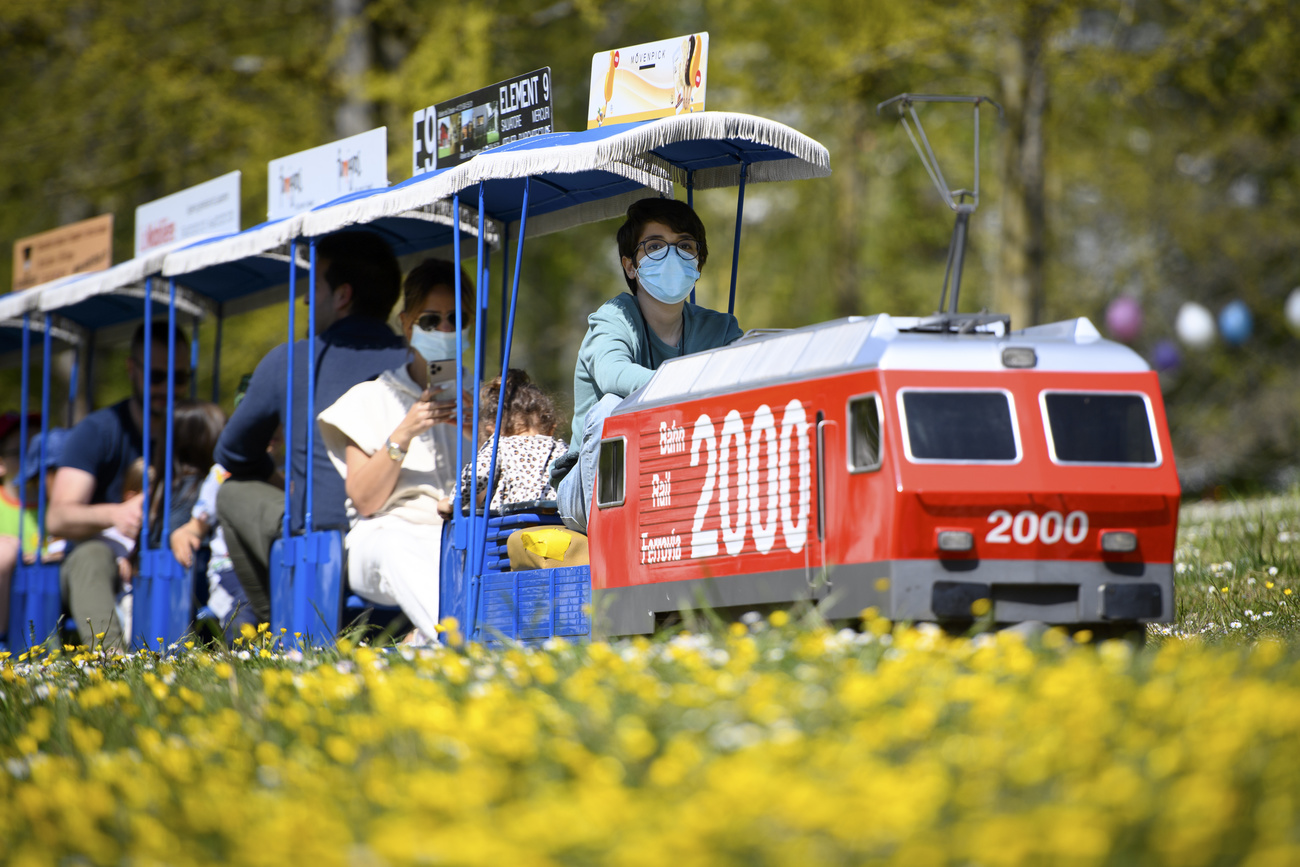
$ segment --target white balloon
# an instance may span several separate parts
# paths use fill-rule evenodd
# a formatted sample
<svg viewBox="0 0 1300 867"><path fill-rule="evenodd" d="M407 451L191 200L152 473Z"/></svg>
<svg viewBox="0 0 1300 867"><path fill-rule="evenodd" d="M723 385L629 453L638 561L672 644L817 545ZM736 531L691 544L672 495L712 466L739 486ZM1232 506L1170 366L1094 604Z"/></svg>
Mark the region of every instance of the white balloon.
<svg viewBox="0 0 1300 867"><path fill-rule="evenodd" d="M1177 315L1175 326L1178 337L1187 346L1197 349L1204 349L1213 343L1216 333L1216 326L1213 314L1206 307L1194 302L1184 302Z"/></svg>
<svg viewBox="0 0 1300 867"><path fill-rule="evenodd" d="M1285 305L1285 313L1286 321L1293 331L1300 333L1300 287L1297 287L1292 290L1287 299Z"/></svg>

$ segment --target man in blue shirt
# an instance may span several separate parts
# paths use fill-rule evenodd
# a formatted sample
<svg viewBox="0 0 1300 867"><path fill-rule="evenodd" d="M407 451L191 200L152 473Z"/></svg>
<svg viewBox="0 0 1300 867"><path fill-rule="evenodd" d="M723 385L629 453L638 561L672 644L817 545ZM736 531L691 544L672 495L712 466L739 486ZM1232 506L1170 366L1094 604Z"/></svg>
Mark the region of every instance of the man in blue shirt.
<svg viewBox="0 0 1300 867"><path fill-rule="evenodd" d="M378 235L358 230L329 235L317 243L315 382L315 410L320 413L353 386L403 364L409 359L404 341L385 323L400 294L401 272L391 248ZM255 370L246 395L230 419L217 444L214 459L232 474L218 493L217 512L234 569L258 621L270 620L269 555L273 541L281 535L284 506L283 489L269 483L275 468L267 449L284 419L289 345L283 343L267 354ZM288 469L286 475L291 487L291 527L295 533L304 530L307 429L313 436L313 527L347 529L344 482L331 463L315 419L307 419L307 340L299 340L293 344L294 373L292 431L286 431Z"/></svg>
<svg viewBox="0 0 1300 867"><path fill-rule="evenodd" d="M50 491L46 521L49 534L76 543L60 567L61 589L83 643L89 646L101 632L105 649L121 648L123 641L121 626L115 615L115 592L120 579L114 552L99 536L111 527L130 539L138 536L142 521L142 494L122 499L122 480L128 468L142 453L144 374L144 325L135 331L126 365L133 394L125 400L90 414L70 431L65 441L63 457ZM149 378L151 445L156 449L165 431L167 375L167 325L155 323L151 333L152 353ZM178 392L189 386L190 374L188 341L179 326L176 330L175 388Z"/></svg>

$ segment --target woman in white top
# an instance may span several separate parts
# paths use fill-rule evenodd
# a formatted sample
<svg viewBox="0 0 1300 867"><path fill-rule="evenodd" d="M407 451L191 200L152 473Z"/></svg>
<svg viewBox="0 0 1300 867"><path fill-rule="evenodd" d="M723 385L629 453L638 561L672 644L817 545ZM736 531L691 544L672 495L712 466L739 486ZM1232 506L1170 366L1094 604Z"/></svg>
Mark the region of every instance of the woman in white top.
<svg viewBox="0 0 1300 867"><path fill-rule="evenodd" d="M348 554L348 582L354 593L378 604L398 604L426 640L432 640L439 617L439 575L442 523L438 502L451 494L457 479L454 381L430 385L429 362L442 362L455 368L455 269L448 261L426 259L406 277L400 322L413 356L409 363L353 387L317 418L332 462L344 478L350 529L345 541ZM466 330L472 323L474 288L462 270L462 315ZM462 450L467 459L471 448L467 441Z"/></svg>

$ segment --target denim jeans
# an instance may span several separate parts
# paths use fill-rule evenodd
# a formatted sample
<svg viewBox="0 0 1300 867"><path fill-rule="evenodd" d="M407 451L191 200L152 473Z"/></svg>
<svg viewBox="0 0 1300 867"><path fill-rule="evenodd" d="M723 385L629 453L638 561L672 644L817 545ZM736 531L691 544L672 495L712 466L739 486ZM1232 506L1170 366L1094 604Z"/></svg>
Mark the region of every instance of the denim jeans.
<svg viewBox="0 0 1300 867"><path fill-rule="evenodd" d="M624 400L620 395L606 394L589 410L585 419L578 462L563 479L557 489L557 503L561 518L566 526L578 532L586 533L588 508L591 503L598 468L599 452L604 420Z"/></svg>

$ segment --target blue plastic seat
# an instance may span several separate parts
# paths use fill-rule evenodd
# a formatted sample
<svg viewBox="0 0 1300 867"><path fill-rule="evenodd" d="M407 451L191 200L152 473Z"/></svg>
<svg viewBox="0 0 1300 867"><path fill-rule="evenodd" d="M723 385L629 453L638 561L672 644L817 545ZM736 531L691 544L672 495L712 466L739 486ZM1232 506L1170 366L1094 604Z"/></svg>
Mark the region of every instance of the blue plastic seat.
<svg viewBox="0 0 1300 867"><path fill-rule="evenodd" d="M273 543L269 560L271 591L271 628L277 635L283 628L290 636L297 634L305 639L332 640L338 635L343 598L343 538L339 530L319 530L314 532L290 537L287 553L282 537Z"/></svg>
<svg viewBox="0 0 1300 867"><path fill-rule="evenodd" d="M512 571L507 550L507 540L515 530L563 524L553 501L514 504L488 519L484 562L478 590L475 624L471 636L474 640L492 643L504 639L533 644L554 637L584 638L590 634L589 608L591 593L590 566L579 566L519 571Z"/></svg>
<svg viewBox="0 0 1300 867"><path fill-rule="evenodd" d="M20 562L15 567L11 587L7 647L10 652L20 652L35 644L41 644L58 629L62 606L58 563L29 564Z"/></svg>
<svg viewBox="0 0 1300 867"><path fill-rule="evenodd" d="M132 645L156 649L160 638L165 648L178 641L186 634L192 621L193 605L193 582L191 571L178 562L168 548L140 551L139 571L133 583L132 624Z"/></svg>
<svg viewBox="0 0 1300 867"><path fill-rule="evenodd" d="M590 635L591 574L589 565L485 574L482 582L480 613L473 634L475 640L490 643L503 639L537 643L553 637L579 638Z"/></svg>

